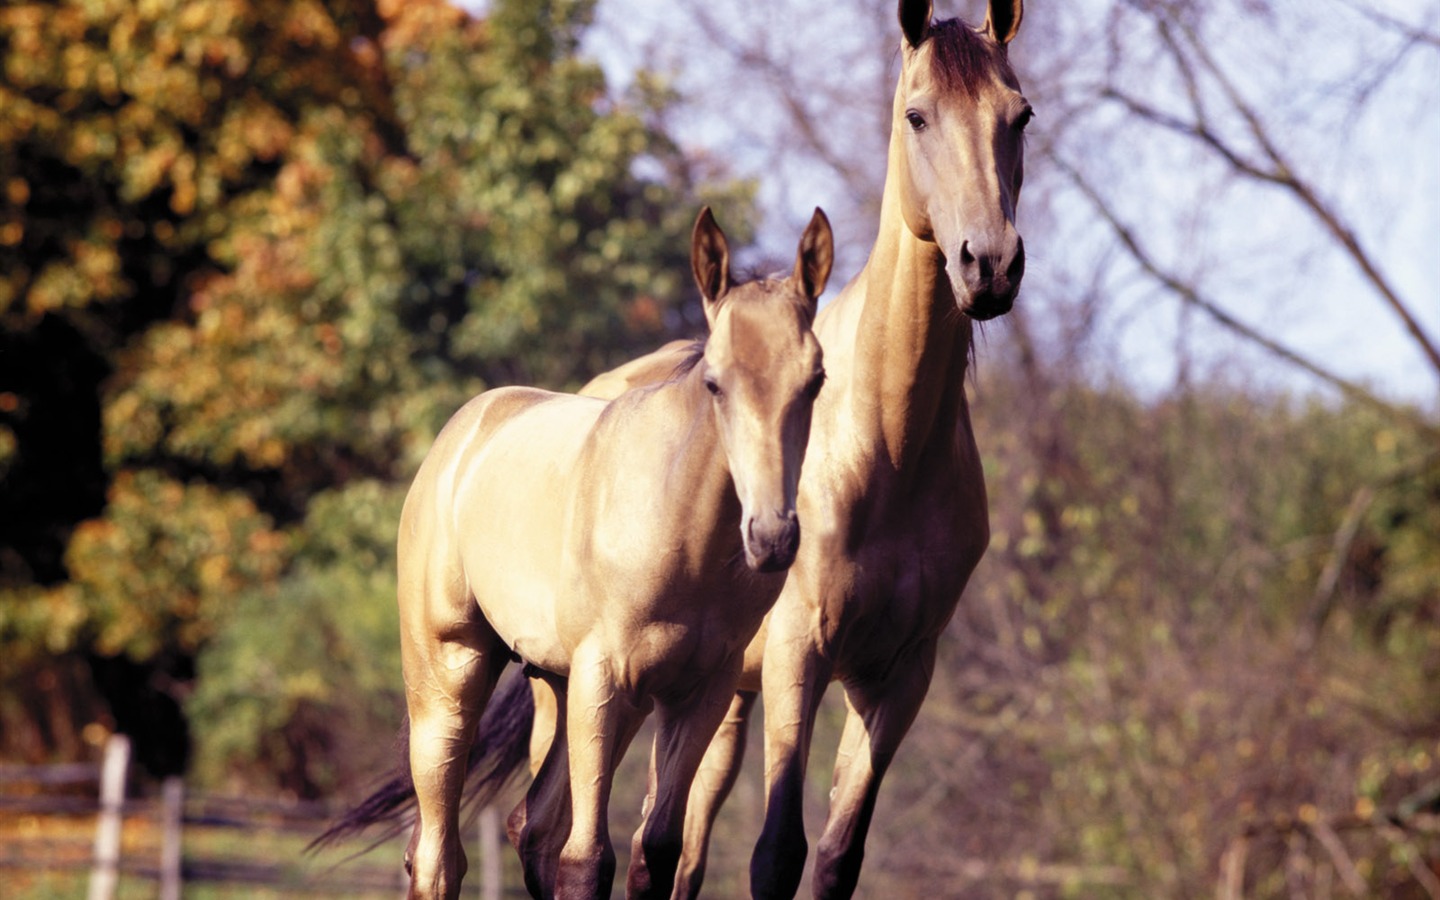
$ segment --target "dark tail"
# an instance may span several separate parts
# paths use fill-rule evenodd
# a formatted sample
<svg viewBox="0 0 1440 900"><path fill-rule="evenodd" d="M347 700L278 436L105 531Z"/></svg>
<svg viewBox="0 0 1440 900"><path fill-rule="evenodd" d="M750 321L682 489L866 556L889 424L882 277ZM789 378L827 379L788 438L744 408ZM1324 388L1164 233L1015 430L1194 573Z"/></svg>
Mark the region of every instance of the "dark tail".
<svg viewBox="0 0 1440 900"><path fill-rule="evenodd" d="M467 759L467 781L461 808L462 819L471 820L489 803L527 766L534 711L533 698L528 678L512 676L492 697L477 728L477 734ZM313 852L355 837L375 826L383 826L364 853L400 834L411 826L415 813L415 793L409 765L409 721L407 716L397 740L398 761L390 777L354 808L343 814L307 846L306 852Z"/></svg>

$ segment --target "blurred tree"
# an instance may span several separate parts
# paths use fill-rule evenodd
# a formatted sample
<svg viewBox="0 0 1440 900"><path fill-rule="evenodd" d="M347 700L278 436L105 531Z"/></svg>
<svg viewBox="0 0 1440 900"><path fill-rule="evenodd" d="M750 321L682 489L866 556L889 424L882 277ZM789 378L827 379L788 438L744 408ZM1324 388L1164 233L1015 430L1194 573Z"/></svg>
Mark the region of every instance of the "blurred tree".
<svg viewBox="0 0 1440 900"><path fill-rule="evenodd" d="M313 794L329 783L331 763L302 752L338 720L376 713L373 695L359 696L389 619L388 550L404 482L440 425L461 401L483 386L519 380L561 387L702 321L687 303L687 236L698 192L706 192L741 241L750 233L746 187L706 187L678 148L656 126L663 92L630 103L609 93L597 67L576 57L590 2L496 3L483 21L440 2L383 3L282 0L170 0L158 3L12 4L0 12L5 78L0 84L0 325L0 561L0 679L13 693L64 653L92 659L117 728L129 729L136 684L176 710L191 692L195 661L214 683L195 698L201 748L215 773L232 757L274 765L285 785ZM0 704L8 750L39 755L50 749L25 704ZM181 743L146 756L164 772L184 765L183 731L148 728L142 738ZM295 642L263 679L252 663L280 648L276 626ZM264 724L264 734L223 722L233 705L241 724ZM225 698L251 696L259 719Z"/></svg>
<svg viewBox="0 0 1440 900"><path fill-rule="evenodd" d="M19 3L0 9L5 78L0 83L0 180L5 184L0 223L0 433L6 434L0 520L1 588L11 592L0 612L17 649L7 655L7 675L46 665L35 653L34 632L20 626L27 617L49 623L42 653L87 648L79 633L91 617L67 577L64 556L75 522L102 511L108 490L121 499L159 484L156 476L107 485L117 468L102 461L102 384L116 372L125 348L155 322L184 314L191 286L220 269L209 248L258 205L292 136L294 119L307 104L340 106L361 116L363 91L378 73L363 70L348 47L380 23L363 5L337 5L337 20L312 5L221 3ZM224 488L190 498L223 519L229 498ZM96 679L117 703L137 680ZM173 602L163 589L146 601L153 606ZM36 593L55 584L68 589L55 594ZM7 737L26 733L12 722ZM145 519L143 499L131 507ZM197 550L182 540L181 556ZM190 602L175 592L179 608Z"/></svg>

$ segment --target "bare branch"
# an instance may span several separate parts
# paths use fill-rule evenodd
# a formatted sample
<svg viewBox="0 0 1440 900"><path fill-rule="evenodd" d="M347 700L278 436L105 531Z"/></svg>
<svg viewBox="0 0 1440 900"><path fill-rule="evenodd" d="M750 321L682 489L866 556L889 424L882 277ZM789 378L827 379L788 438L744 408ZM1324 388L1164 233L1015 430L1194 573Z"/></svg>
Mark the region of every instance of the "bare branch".
<svg viewBox="0 0 1440 900"><path fill-rule="evenodd" d="M1385 402L1366 389L1325 369L1291 349L1268 337L1232 316L1217 304L1204 296L1192 285L1160 266L1142 245L1131 228L1122 221L1112 207L1077 168L1057 155L1051 155L1050 162L1076 186L1108 224L1140 268L1185 302L1206 313L1217 322L1235 333L1340 390L1344 395L1371 407L1424 433L1440 439L1440 431L1408 410Z"/></svg>
<svg viewBox="0 0 1440 900"><path fill-rule="evenodd" d="M1409 870L1417 883L1432 900L1440 900L1440 878L1426 864L1424 855L1409 838L1402 829L1388 823L1382 823L1376 828L1384 838L1399 848Z"/></svg>
<svg viewBox="0 0 1440 900"><path fill-rule="evenodd" d="M1331 553L1318 582L1312 600L1311 611L1306 621L1301 623L1296 633L1296 651L1305 652L1314 646L1333 608L1335 595L1343 569L1365 514L1373 503L1376 491L1368 485L1364 485L1356 491L1347 509L1342 525L1335 535Z"/></svg>
<svg viewBox="0 0 1440 900"><path fill-rule="evenodd" d="M1206 48L1204 42L1181 21L1173 24L1184 33L1189 47L1209 75L1220 88L1232 108L1244 121L1251 135L1271 165L1267 174L1261 174L1257 167L1239 165L1239 155L1229 150L1219 138L1198 123L1189 129L1190 134L1213 148L1243 172L1286 189L1313 215L1344 249L1366 278L1401 321L1407 331L1420 347L1436 374L1440 377L1440 350L1381 271L1374 259L1362 246L1355 232L1330 205L1323 201L1307 181L1303 180L1272 139L1262 119L1246 101ZM1162 20L1159 24L1162 35L1170 46L1175 47L1168 22ZM1178 63L1184 65L1184 57L1176 47L1173 51Z"/></svg>
<svg viewBox="0 0 1440 900"><path fill-rule="evenodd" d="M1375 21L1403 36L1409 44L1421 44L1440 49L1440 34L1429 30L1425 26L1411 24L1367 5L1342 0L1343 5L1347 6L1358 14Z"/></svg>
<svg viewBox="0 0 1440 900"><path fill-rule="evenodd" d="M1357 897L1364 896L1366 892L1365 882L1333 828L1321 818L1309 824L1309 829L1330 856L1335 869L1347 889Z"/></svg>
<svg viewBox="0 0 1440 900"><path fill-rule="evenodd" d="M789 116L789 124L794 128L804 147L804 153L831 169L854 191L870 188L874 180L868 158L863 166L842 157L835 150L845 144L834 141L817 127L817 115L806 106L799 89L800 79L762 46L755 43L738 40L735 35L719 23L703 5L690 9L690 14L712 46L727 54L742 69L761 74L770 85L770 95L780 102ZM834 109L842 104L833 99L827 99L825 108ZM787 147L786 154L793 153L794 147Z"/></svg>

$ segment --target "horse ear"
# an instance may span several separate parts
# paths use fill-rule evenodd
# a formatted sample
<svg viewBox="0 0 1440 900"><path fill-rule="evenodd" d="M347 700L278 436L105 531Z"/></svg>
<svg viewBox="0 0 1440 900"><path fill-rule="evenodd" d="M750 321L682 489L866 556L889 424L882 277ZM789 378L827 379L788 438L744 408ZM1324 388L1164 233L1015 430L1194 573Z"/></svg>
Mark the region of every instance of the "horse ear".
<svg viewBox="0 0 1440 900"><path fill-rule="evenodd" d="M832 230L829 221L822 209L817 207L800 241L793 277L801 286L811 302L810 306L813 314L819 296L823 293L833 264L834 255Z"/></svg>
<svg viewBox="0 0 1440 900"><path fill-rule="evenodd" d="M931 0L899 0L899 21L906 40L911 47L918 47L924 40L928 32L933 10Z"/></svg>
<svg viewBox="0 0 1440 900"><path fill-rule="evenodd" d="M692 232L692 269L703 299L704 313L713 326L713 311L729 289L730 281L728 241L715 220L710 207L706 206L698 216Z"/></svg>
<svg viewBox="0 0 1440 900"><path fill-rule="evenodd" d="M1018 33L1023 15L1023 0L1015 0L1015 2L999 2L999 0L989 0L985 29L1000 45L1007 45Z"/></svg>

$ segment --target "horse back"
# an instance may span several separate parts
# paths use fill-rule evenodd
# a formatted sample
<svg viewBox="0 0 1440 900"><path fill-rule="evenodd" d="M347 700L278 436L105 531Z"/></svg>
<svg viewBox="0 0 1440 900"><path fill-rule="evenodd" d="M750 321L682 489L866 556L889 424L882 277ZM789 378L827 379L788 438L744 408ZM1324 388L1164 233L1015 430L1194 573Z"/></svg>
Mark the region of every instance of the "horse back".
<svg viewBox="0 0 1440 900"><path fill-rule="evenodd" d="M674 378L678 367L693 353L695 341L680 339L670 342L650 353L627 362L594 378L579 390L580 395L605 399L614 399L636 387L658 384Z"/></svg>

